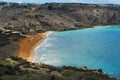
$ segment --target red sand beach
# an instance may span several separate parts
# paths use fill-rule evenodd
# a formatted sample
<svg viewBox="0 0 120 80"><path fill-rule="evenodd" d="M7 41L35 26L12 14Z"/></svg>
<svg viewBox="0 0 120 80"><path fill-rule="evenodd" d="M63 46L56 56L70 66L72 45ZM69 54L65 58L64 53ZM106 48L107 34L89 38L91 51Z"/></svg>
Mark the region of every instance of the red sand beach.
<svg viewBox="0 0 120 80"><path fill-rule="evenodd" d="M20 57L26 60L31 62L33 58L34 54L34 49L46 38L48 33L50 32L48 31L49 32L40 33L35 35L25 36L27 37L23 39L18 42L19 48L20 46L19 51L19 57Z"/></svg>

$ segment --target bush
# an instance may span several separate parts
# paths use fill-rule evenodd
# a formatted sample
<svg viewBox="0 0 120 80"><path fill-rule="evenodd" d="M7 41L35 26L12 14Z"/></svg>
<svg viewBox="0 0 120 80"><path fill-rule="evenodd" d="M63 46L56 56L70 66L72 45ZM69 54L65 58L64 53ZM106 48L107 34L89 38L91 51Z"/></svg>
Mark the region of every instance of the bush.
<svg viewBox="0 0 120 80"><path fill-rule="evenodd" d="M62 73L63 76L68 77L72 77L75 73L75 71L69 70L64 70Z"/></svg>

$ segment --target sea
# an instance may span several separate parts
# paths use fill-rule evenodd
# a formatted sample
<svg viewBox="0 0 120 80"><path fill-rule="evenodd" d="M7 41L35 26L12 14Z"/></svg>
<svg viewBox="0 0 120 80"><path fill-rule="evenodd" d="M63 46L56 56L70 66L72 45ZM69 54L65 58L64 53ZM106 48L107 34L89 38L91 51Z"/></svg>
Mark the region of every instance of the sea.
<svg viewBox="0 0 120 80"><path fill-rule="evenodd" d="M90 69L101 69L105 72L104 73L108 74L112 77L115 77L119 79L117 80L120 80L120 25L109 25L107 26L96 26L93 28L89 28L77 30L64 31L60 32L51 32L43 42L35 48L33 62L40 63L42 63L57 66L65 66L63 65L70 66L76 66L74 67L86 66Z"/></svg>

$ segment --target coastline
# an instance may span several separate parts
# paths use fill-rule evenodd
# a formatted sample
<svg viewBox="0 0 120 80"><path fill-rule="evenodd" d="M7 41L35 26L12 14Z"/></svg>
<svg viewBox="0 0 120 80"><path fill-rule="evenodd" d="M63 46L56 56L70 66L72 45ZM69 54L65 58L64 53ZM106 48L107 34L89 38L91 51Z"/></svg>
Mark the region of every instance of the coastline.
<svg viewBox="0 0 120 80"><path fill-rule="evenodd" d="M40 33L39 33L35 35L25 36L27 37L23 39L18 42L19 48L19 55L18 53L19 57L20 57L30 62L32 62L34 55L34 49L41 43L42 43L51 31L46 31L48 32Z"/></svg>

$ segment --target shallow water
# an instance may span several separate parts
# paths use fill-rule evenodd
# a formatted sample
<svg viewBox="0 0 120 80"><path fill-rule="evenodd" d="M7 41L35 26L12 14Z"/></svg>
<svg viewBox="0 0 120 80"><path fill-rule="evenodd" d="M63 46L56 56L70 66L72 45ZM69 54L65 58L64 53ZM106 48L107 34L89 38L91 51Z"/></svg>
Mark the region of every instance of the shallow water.
<svg viewBox="0 0 120 80"><path fill-rule="evenodd" d="M35 62L48 64L58 66L69 65L78 67L83 66L89 66L87 67L91 69L96 68L100 68L108 74L115 77L120 78L120 26L110 26L100 27L99 25L99 27L84 29L80 30L76 30L60 32L54 32L50 34L49 35L44 41L43 43L38 46L35 50L35 56L33 61Z"/></svg>

